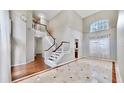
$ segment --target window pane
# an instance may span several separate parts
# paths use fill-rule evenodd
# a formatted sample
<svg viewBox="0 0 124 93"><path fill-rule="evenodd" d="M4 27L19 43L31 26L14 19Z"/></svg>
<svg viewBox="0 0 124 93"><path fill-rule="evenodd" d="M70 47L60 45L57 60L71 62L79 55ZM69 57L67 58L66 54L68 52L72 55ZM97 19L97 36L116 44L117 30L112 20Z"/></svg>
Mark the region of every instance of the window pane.
<svg viewBox="0 0 124 93"><path fill-rule="evenodd" d="M109 29L109 21L107 20L100 20L93 22L90 26L90 32L93 32L105 30Z"/></svg>

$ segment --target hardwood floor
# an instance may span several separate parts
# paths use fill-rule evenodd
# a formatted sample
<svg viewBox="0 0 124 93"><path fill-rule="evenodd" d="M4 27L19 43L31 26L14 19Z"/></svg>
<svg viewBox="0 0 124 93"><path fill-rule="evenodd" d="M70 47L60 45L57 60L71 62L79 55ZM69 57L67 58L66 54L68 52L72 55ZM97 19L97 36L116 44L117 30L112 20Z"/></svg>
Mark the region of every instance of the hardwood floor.
<svg viewBox="0 0 124 93"><path fill-rule="evenodd" d="M48 69L48 68L47 64L46 66L41 55L39 54L40 55L36 55L35 60L32 62L25 65L23 65L12 67L12 72L11 70L12 74L12 80L15 80L23 77L37 72Z"/></svg>
<svg viewBox="0 0 124 93"><path fill-rule="evenodd" d="M112 65L112 83L117 83L116 76L116 71L115 66L115 62L113 62Z"/></svg>

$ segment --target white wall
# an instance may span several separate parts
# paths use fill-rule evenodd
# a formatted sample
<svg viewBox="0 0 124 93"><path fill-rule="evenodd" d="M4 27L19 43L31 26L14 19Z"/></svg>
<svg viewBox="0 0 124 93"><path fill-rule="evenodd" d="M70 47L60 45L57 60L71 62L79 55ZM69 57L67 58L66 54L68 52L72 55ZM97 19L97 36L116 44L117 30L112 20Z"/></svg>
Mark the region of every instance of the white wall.
<svg viewBox="0 0 124 93"><path fill-rule="evenodd" d="M42 54L42 38L35 38L35 54Z"/></svg>
<svg viewBox="0 0 124 93"><path fill-rule="evenodd" d="M79 40L78 43L79 41L78 46L78 50L79 48L78 53L78 58L81 58L82 56L82 42L83 44L82 39L82 32L79 31L73 28L74 29L70 28L66 28L63 32L64 36L63 37L63 41L67 41L70 42L70 50L69 54L66 54L63 59L62 61L68 61L76 59L75 58L75 39L78 39Z"/></svg>
<svg viewBox="0 0 124 93"><path fill-rule="evenodd" d="M10 46L11 48L10 43L10 35L11 33L10 26L9 11L2 11L1 9L0 14L0 83L7 83L11 81L11 57L10 53L11 55L10 50Z"/></svg>
<svg viewBox="0 0 124 93"><path fill-rule="evenodd" d="M32 11L19 10L17 11L18 10L13 10L12 12L11 10L12 26L12 66L20 65L25 64L34 60L34 54L35 56L34 51L35 49L34 42L35 44L34 39L34 32L32 30Z"/></svg>
<svg viewBox="0 0 124 93"><path fill-rule="evenodd" d="M83 44L82 39L82 19L78 14L73 11L70 10L66 11L68 10L64 11L61 12L52 19L50 20L48 25L49 27L49 31L51 31L52 35L55 37L58 44L59 45L61 41L69 41L71 46L70 51L71 51L70 54L66 55L64 58L65 60L63 61L68 61L73 60L74 56L74 45L75 47L74 41L75 39L79 39L79 44L81 48L79 50L79 57L82 57L82 42Z"/></svg>
<svg viewBox="0 0 124 93"><path fill-rule="evenodd" d="M24 16L26 16L26 11L11 11L12 25L12 64L13 66L17 65L26 64L26 22L24 22L21 18L22 14Z"/></svg>
<svg viewBox="0 0 124 93"><path fill-rule="evenodd" d="M50 20L48 25L49 29L49 32L50 30L52 34L56 39L57 37L57 41L59 42L62 41L63 37L65 34L63 34L63 32L65 29L66 28L72 28L73 30L73 28L77 30L77 31L81 31L82 33L82 20L80 16L75 13L76 12L69 10L71 11L68 10L63 11L61 12L52 19Z"/></svg>
<svg viewBox="0 0 124 93"><path fill-rule="evenodd" d="M117 52L116 47L117 49L116 42L117 44L116 35L116 31L117 33L116 28L118 15L118 11L114 11L106 10L107 11L102 11L87 17L83 19L83 43L84 41L83 48L83 56L89 56L89 47L88 49L89 45L88 43L89 41L89 37L93 37L101 35L109 34L110 36L110 59L112 60L116 60L117 56ZM90 24L95 21L100 20L102 19L108 19L110 24L109 26L109 30L98 32L93 33L89 33L90 31Z"/></svg>
<svg viewBox="0 0 124 93"><path fill-rule="evenodd" d="M119 11L118 23L117 28L117 61L119 65L120 74L123 81L124 83L124 11Z"/></svg>
<svg viewBox="0 0 124 93"><path fill-rule="evenodd" d="M32 11L27 11L27 18L26 31L26 62L28 62L28 63L32 61L34 61L35 51L35 42L34 31L32 29Z"/></svg>

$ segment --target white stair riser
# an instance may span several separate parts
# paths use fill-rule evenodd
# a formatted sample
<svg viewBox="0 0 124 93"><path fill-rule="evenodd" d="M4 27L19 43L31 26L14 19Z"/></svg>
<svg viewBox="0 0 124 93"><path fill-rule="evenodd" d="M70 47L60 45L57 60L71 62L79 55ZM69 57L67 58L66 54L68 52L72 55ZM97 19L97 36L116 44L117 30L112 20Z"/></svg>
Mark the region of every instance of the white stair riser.
<svg viewBox="0 0 124 93"><path fill-rule="evenodd" d="M46 64L51 67L56 67L58 65L56 64L52 61L47 60L45 63Z"/></svg>

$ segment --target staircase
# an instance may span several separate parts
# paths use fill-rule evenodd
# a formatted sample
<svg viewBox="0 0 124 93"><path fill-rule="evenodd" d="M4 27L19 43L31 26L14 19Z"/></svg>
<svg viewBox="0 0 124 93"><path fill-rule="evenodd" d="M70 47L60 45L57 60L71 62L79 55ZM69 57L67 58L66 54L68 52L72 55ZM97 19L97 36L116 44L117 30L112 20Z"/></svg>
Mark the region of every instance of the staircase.
<svg viewBox="0 0 124 93"><path fill-rule="evenodd" d="M63 56L64 56L69 53L69 42L62 41L61 44L55 50L53 50L49 57L45 61L46 64L51 67L55 67L58 66L61 63L61 60ZM67 49L67 46L68 46L68 49ZM65 45L66 47L63 46ZM66 45L65 44L66 44Z"/></svg>
<svg viewBox="0 0 124 93"><path fill-rule="evenodd" d="M43 33L39 31L35 32L35 34L36 32L35 37L39 37L37 38L42 37L43 38L43 42L45 43L43 43L46 49L45 49L43 54L44 58L44 61L47 66L48 64L48 66L53 68L54 67L58 66L61 62L62 57L69 53L70 45L70 43L66 41L62 41L58 46L57 48L56 44L57 44L54 37L50 34L47 28L47 26L39 23L34 22L39 25L44 26L44 27L46 30L47 34L43 34Z"/></svg>
<svg viewBox="0 0 124 93"><path fill-rule="evenodd" d="M64 53L56 51L57 52L53 52L49 58L48 56L48 58L45 62L48 66L52 67L56 67L59 63L59 61L64 55Z"/></svg>

